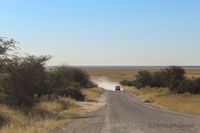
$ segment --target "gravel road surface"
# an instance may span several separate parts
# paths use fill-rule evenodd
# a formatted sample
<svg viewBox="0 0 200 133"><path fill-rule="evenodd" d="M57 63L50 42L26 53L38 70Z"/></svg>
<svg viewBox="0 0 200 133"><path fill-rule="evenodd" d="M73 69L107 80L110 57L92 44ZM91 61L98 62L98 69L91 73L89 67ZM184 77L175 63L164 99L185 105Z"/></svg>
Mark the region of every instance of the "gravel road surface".
<svg viewBox="0 0 200 133"><path fill-rule="evenodd" d="M179 113L175 113L163 110L141 102L138 99L123 92L105 91L106 101L106 105L99 110L95 112L90 113L82 117L73 118L72 123L61 129L53 131L55 132L64 133L200 133L200 118L195 116L184 114Z"/></svg>

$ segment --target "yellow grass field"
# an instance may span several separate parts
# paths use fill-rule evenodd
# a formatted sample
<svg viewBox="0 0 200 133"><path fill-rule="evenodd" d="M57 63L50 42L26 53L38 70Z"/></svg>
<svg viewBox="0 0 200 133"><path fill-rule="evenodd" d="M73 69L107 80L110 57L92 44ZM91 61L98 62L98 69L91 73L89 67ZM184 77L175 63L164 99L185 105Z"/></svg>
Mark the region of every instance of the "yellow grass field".
<svg viewBox="0 0 200 133"><path fill-rule="evenodd" d="M195 115L200 115L200 95L183 94L180 94L178 95L170 93L167 88L145 88L137 89L134 87L124 87L125 91L131 94L138 96L142 101L153 104L162 108L178 112L194 114Z"/></svg>
<svg viewBox="0 0 200 133"><path fill-rule="evenodd" d="M70 120L67 118L71 115L70 112L72 110L74 110L78 108L74 100L67 98L61 98L57 101L48 101L42 102L38 104L33 107L32 111L27 114L22 111L15 108L12 108L5 105L0 105L0 115L4 117L6 121L6 125L3 126L0 130L0 132L5 133L20 133L24 132L31 133L47 132L51 129L61 127L69 123ZM64 112L62 111L68 111L69 113L64 115L60 112Z"/></svg>

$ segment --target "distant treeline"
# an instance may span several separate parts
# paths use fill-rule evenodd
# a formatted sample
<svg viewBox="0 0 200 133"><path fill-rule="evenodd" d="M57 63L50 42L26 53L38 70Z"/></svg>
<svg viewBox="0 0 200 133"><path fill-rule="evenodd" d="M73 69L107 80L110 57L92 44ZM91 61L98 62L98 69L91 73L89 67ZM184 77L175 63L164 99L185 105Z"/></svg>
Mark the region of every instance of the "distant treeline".
<svg viewBox="0 0 200 133"><path fill-rule="evenodd" d="M71 67L65 66L56 67L54 71L45 71L45 64L50 58L50 56L32 56L28 55L24 57L19 56L12 52L16 50L16 43L13 39L9 40L4 38L0 38L0 103L3 103L11 105L22 106L31 106L43 99L53 100L59 96L68 96L73 98L77 100L84 100L84 95L79 91L83 88L87 88L95 86L91 81L88 74L84 71L80 69Z"/></svg>
<svg viewBox="0 0 200 133"><path fill-rule="evenodd" d="M143 71L139 71L137 75L136 76L136 80L131 80L133 81L127 80L120 81L122 85L133 86L137 87L139 89L147 86L154 87L168 87L171 92L180 93L180 94L183 93L200 94L200 78L192 79L187 79L185 76L185 70L180 67L176 66L171 66L166 68L159 70L161 71L155 72Z"/></svg>

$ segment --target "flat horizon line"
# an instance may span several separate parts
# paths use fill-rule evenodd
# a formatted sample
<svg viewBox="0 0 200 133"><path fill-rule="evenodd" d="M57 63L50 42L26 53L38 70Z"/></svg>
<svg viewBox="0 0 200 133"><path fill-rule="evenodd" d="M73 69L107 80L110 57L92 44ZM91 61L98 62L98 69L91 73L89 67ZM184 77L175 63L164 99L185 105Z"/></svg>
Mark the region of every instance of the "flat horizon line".
<svg viewBox="0 0 200 133"><path fill-rule="evenodd" d="M196 68L200 68L200 65L66 65L72 67L88 68L100 68L104 67L111 68L121 68L119 67L123 68L121 67L128 68L142 68L140 67L145 68L165 68L171 66L178 66L184 68L190 68L194 69ZM58 67L63 65L46 65L46 67Z"/></svg>

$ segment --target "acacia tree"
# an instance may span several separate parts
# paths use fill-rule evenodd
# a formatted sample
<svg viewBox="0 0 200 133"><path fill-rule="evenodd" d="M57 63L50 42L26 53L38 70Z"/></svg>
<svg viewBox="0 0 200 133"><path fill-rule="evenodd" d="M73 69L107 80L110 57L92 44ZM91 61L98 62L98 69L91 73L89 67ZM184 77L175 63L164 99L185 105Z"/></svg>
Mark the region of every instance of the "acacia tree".
<svg viewBox="0 0 200 133"><path fill-rule="evenodd" d="M0 38L0 100L1 102L4 96L5 96L3 92L4 88L3 90L2 83L7 76L8 76L7 72L5 72L6 64L8 63L9 59L9 51L12 51L16 49L16 41L15 41L12 39L8 39L1 37Z"/></svg>
<svg viewBox="0 0 200 133"><path fill-rule="evenodd" d="M2 71L2 68L8 59L8 55L9 57L8 52L11 51L12 51L16 49L16 44L17 42L16 41L12 39L8 39L1 37L0 38L0 71Z"/></svg>
<svg viewBox="0 0 200 133"><path fill-rule="evenodd" d="M6 100L5 100L8 104L21 105L32 105L36 102L35 95L39 96L39 97L44 94L48 94L49 92L49 88L46 83L46 74L44 65L46 62L51 57L47 56L38 56L40 57L32 56L28 56L26 57L14 57L11 61L7 62L6 67L6 71L9 75L8 78L4 79L3 86L4 90L3 91L6 96Z"/></svg>
<svg viewBox="0 0 200 133"><path fill-rule="evenodd" d="M16 44L15 46L16 42L16 41L12 39L7 40L2 37L0 37L0 56L4 56L7 55L7 52L15 49L16 48Z"/></svg>
<svg viewBox="0 0 200 133"><path fill-rule="evenodd" d="M152 81L152 74L150 72L146 71L140 71L139 71L137 76L136 74L136 87L141 88L146 86L150 86Z"/></svg>

